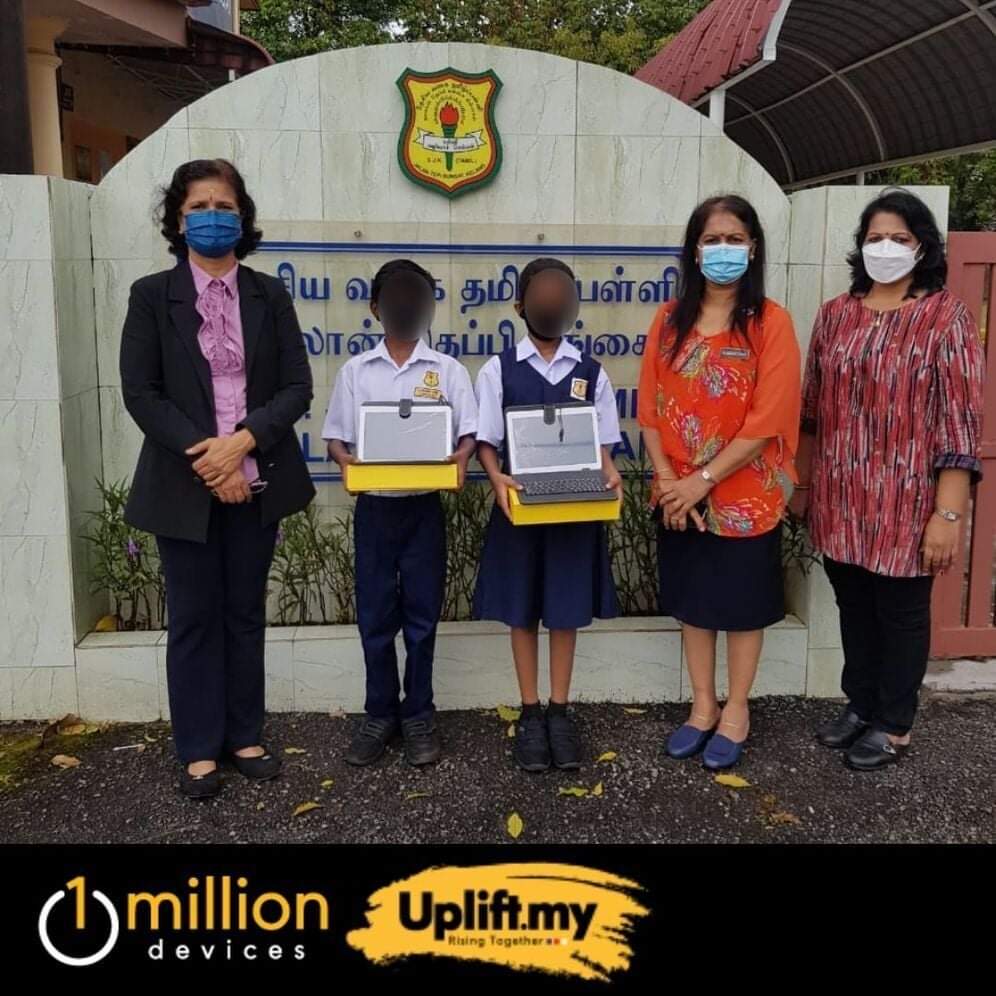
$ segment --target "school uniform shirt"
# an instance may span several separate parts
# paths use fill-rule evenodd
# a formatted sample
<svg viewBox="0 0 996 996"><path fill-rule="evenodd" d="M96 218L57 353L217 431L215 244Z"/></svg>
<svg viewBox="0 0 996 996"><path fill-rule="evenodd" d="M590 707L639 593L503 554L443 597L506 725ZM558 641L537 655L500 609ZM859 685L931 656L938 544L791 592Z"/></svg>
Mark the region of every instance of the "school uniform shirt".
<svg viewBox="0 0 996 996"><path fill-rule="evenodd" d="M432 349L424 340L419 340L407 361L398 366L388 352L383 338L376 348L353 357L338 372L331 395L322 433L324 440L338 439L355 449L361 406L367 402L394 402L408 399L414 402L449 402L453 412L453 444L455 448L460 438L477 433L478 408L468 371L457 359ZM416 492L370 492L381 497L407 497Z"/></svg>
<svg viewBox="0 0 996 996"><path fill-rule="evenodd" d="M479 413L476 438L499 449L505 437L501 357L495 355L480 369L476 385ZM581 351L565 339L561 339L552 361L547 362L529 336L525 336L516 345L516 358L518 362L526 362L550 384L558 384L572 372L582 357ZM618 412L614 391L604 368L600 368L595 387L594 400L600 445L611 446L621 441ZM583 401L586 395L587 385L579 382L576 397Z"/></svg>
<svg viewBox="0 0 996 996"><path fill-rule="evenodd" d="M649 330L641 370L638 395L638 419L640 426L658 430L663 450L677 475L683 478L706 465L735 439L770 439L758 458L714 486L706 500L706 528L718 536L743 538L762 535L779 526L786 504L786 481L798 483L794 460L798 445L801 398L801 357L790 314L775 302L766 299L761 314L750 319L746 338L730 329L706 337L693 328L672 361L676 333L669 321L675 302L662 304Z"/></svg>

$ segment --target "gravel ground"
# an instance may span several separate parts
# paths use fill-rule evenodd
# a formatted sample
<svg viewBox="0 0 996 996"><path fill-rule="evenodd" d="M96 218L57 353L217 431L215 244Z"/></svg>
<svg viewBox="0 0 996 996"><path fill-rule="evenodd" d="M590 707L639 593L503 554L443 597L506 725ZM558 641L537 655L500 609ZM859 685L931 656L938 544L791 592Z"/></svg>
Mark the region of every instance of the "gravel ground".
<svg viewBox="0 0 996 996"><path fill-rule="evenodd" d="M901 765L873 774L856 774L844 768L839 754L816 745L811 730L840 707L835 703L787 698L757 699L749 748L735 772L750 783L738 789L722 786L695 760L675 763L663 755L662 739L687 714L683 705L628 707L614 704L578 705L577 713L592 760L579 772L526 775L513 767L506 723L491 709L440 714L445 755L437 767L416 771L405 764L397 745L377 764L367 769L352 769L340 759L353 727L353 718L311 714L278 714L268 718L268 742L285 755L282 777L267 784L251 784L229 769L221 796L208 802L191 802L179 794L168 724L118 726L74 737L48 737L37 747L40 725L0 725L0 762L19 750L19 762L0 781L0 841L30 843L152 843L317 842L508 843L507 820L516 811L524 822L520 841L539 843L701 842L996 842L996 757L992 735L996 696L929 696L918 720L913 749ZM79 766L61 770L50 763L57 752L79 757ZM560 794L559 789L600 785L602 793L583 797ZM307 801L320 805L296 816L294 810ZM615 759L594 762L603 752L615 752ZM143 750L112 748L143 743Z"/></svg>

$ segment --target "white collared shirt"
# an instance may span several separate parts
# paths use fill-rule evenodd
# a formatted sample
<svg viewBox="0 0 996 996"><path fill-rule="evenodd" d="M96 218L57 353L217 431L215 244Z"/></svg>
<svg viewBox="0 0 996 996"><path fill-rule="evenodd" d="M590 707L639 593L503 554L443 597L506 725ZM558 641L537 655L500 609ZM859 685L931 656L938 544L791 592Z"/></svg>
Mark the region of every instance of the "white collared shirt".
<svg viewBox="0 0 996 996"><path fill-rule="evenodd" d="M453 412L453 444L455 449L460 437L476 434L478 411L469 371L455 358L432 349L424 340L420 339L408 360L399 367L388 353L385 340L381 340L375 348L351 358L339 371L331 394L322 432L323 440L336 439L355 447L357 440L360 407L366 402L392 402L408 399L417 402L445 401L451 405ZM378 496L398 496L398 492L377 492Z"/></svg>
<svg viewBox="0 0 996 996"><path fill-rule="evenodd" d="M494 356L482 367L477 377L476 388L479 410L477 435L478 441L486 442L497 448L504 440L505 428L501 366L500 356ZM581 358L581 352L566 339L562 339L552 360L548 363L539 352L531 338L527 335L520 340L515 348L518 362L527 361L549 384L558 384L569 375ZM600 445L611 446L621 441L618 413L614 392L604 367L600 367L594 398Z"/></svg>

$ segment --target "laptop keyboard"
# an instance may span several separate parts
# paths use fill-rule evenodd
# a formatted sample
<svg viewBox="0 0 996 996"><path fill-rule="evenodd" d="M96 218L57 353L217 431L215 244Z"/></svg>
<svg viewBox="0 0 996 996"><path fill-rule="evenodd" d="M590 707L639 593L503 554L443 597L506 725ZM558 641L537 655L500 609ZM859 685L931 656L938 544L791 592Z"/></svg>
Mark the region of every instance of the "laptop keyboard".
<svg viewBox="0 0 996 996"><path fill-rule="evenodd" d="M548 479L532 480L525 483L523 489L527 495L595 494L605 493L605 482L599 477L590 475L574 477L554 476Z"/></svg>

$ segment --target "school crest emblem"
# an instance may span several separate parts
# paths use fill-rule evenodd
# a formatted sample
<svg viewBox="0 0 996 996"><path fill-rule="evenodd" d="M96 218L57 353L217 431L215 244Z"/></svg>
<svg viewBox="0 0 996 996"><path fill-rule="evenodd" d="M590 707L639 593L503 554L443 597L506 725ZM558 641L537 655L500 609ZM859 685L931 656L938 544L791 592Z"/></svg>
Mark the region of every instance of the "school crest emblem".
<svg viewBox="0 0 996 996"><path fill-rule="evenodd" d="M424 384L428 387L438 387L439 383L439 376L438 372L429 369L424 376Z"/></svg>
<svg viewBox="0 0 996 996"><path fill-rule="evenodd" d="M422 73L408 68L396 80L405 104L405 120L398 141L398 161L403 172L414 182L452 198L484 185L494 178L502 165L502 148L494 117L494 105L503 84L493 70L477 73L465 73L449 68L432 73Z"/></svg>

